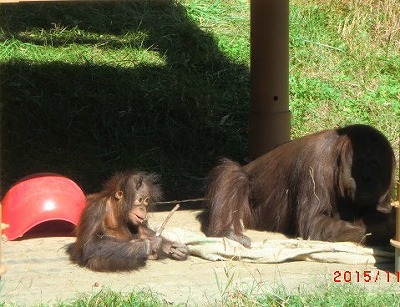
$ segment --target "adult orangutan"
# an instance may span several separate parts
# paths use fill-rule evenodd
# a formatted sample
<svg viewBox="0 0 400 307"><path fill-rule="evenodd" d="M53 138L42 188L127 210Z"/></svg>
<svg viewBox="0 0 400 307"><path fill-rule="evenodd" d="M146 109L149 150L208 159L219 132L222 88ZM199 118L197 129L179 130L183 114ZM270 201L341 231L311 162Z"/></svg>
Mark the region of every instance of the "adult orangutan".
<svg viewBox="0 0 400 307"><path fill-rule="evenodd" d="M306 239L329 241L350 241L373 245L386 245L394 234L395 224L390 201L390 194L393 182L395 160L393 150L389 142L381 132L367 125L353 125L342 128L323 131L293 140L276 148L246 165L242 166L235 162L225 159L211 171L206 200L208 220L205 231L208 236L224 236L237 241L247 247L252 243L243 233L244 227L277 232Z"/></svg>
<svg viewBox="0 0 400 307"><path fill-rule="evenodd" d="M125 271L137 269L145 265L147 259L156 259L169 257L178 260L186 260L188 252L187 246L177 242L172 242L160 236L148 227L146 218L149 206L160 199L162 193L155 175L141 172L125 172L114 175L105 185L102 191L88 196L86 205L76 229L76 242L70 245L67 251L72 262L95 271Z"/></svg>

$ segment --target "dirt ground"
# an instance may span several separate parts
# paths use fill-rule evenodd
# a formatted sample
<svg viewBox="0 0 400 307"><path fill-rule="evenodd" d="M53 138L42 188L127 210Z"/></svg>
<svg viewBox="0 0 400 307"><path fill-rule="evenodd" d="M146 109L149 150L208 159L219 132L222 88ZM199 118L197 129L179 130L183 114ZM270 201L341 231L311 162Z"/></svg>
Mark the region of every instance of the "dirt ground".
<svg viewBox="0 0 400 307"><path fill-rule="evenodd" d="M2 242L3 251L2 262L8 271L1 277L0 296L5 302L22 304L26 306L41 303L51 304L61 300L65 302L75 299L82 295L89 295L103 289L109 289L125 293L140 289L150 289L166 302L175 303L182 303L188 306L202 306L215 303L222 300L225 294L236 289L247 291L251 291L255 294L266 291L271 291L282 285L289 291L297 291L297 289L311 289L326 282L333 283L336 275L338 283L343 283L351 276L352 281L372 289L399 286L394 275L385 273L394 271L394 264L387 264L378 268L370 264L356 265L299 261L276 264L253 264L237 261L224 261L212 262L193 256L186 261L178 262L173 260L149 261L146 267L138 271L127 273L97 273L71 264L65 252L65 245L74 241L74 237L41 237ZM175 213L169 221L166 227L181 227L191 231L200 231L200 225L196 218L197 210L182 210ZM161 224L169 212L151 213L150 222ZM368 270L372 271L373 280L369 282L358 281L356 277ZM268 233L250 231L246 233L255 241L265 239Z"/></svg>

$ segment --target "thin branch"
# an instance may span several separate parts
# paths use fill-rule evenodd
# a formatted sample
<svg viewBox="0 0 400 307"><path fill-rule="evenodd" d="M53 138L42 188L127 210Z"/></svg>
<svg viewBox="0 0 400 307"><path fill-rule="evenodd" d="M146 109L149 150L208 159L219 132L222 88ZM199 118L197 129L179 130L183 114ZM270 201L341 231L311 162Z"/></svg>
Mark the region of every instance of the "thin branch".
<svg viewBox="0 0 400 307"><path fill-rule="evenodd" d="M171 211L166 218L159 229L156 233L156 236L160 236L166 225L169 220L174 213L180 206L180 204L177 204Z"/></svg>
<svg viewBox="0 0 400 307"><path fill-rule="evenodd" d="M178 200L168 201L156 202L155 205L162 204L166 204L181 203L194 202L203 201L207 199L205 198L193 198L195 199Z"/></svg>

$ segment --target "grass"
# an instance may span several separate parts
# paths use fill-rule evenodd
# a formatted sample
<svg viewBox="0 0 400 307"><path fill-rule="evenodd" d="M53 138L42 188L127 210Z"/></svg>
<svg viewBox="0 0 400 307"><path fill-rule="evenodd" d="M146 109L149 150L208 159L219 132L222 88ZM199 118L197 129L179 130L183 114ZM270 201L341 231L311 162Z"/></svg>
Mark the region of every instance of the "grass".
<svg viewBox="0 0 400 307"><path fill-rule="evenodd" d="M247 155L247 120L249 97L249 12L247 0L173 0L107 3L35 3L0 5L0 69L2 130L2 178L3 192L23 176L36 172L58 172L71 177L87 192L95 191L110 174L118 170L136 168L159 173L166 191L166 200L202 196L203 177L222 155L243 162ZM398 159L400 114L400 7L395 0L327 0L291 0L290 5L290 106L292 113L292 138L319 130L354 123L371 124L383 131L392 144ZM317 294L293 295L279 292L261 297L237 291L226 298L228 306L259 306L269 304L277 306L322 305L399 305L398 299L389 292L370 294L360 288L345 290L330 288ZM76 306L86 306L114 298L115 294L101 294L75 302ZM114 306L124 306L133 297L116 295Z"/></svg>
<svg viewBox="0 0 400 307"><path fill-rule="evenodd" d="M139 291L128 294L124 294L107 290L103 291L100 291L90 296L85 296L81 298L76 299L69 303L65 303L61 302L56 306L61 307L91 307L91 306L95 307L99 306L110 307L126 306L149 307L157 307L166 306L170 305L164 302L154 294L149 291Z"/></svg>
<svg viewBox="0 0 400 307"><path fill-rule="evenodd" d="M2 116L2 181L4 190L25 175L46 171L62 173L77 181L86 192L96 191L101 183L112 173L120 169L139 168L161 174L167 198L202 197L203 177L222 155L244 162L247 155L247 120L249 96L249 15L248 0L215 1L181 0L177 1L151 1L118 3L62 4L47 3L0 5L0 53ZM399 20L400 8L392 1L330 1L322 6L317 0L309 1L293 0L290 6L290 106L292 113L292 138L323 129L354 123L372 124L385 133L398 152L400 104Z"/></svg>
<svg viewBox="0 0 400 307"><path fill-rule="evenodd" d="M294 116L294 133L303 134L310 130L316 130L329 126L342 125L359 122L373 125L385 132L394 146L398 148L397 140L399 133L398 119L400 114L400 62L398 62L400 41L400 26L398 20L400 13L400 7L392 1L330 1L322 6L317 1L297 2L291 16L292 28L291 44L292 48L291 75L291 105Z"/></svg>
<svg viewBox="0 0 400 307"><path fill-rule="evenodd" d="M353 284L347 285L321 285L313 292L304 289L300 289L295 293L289 292L283 287L277 287L271 292L267 292L258 296L250 295L240 292L232 293L221 306L250 306L254 307L269 306L275 307L292 306L360 306L398 306L400 303L400 299L395 291L380 291L372 293L366 289Z"/></svg>
<svg viewBox="0 0 400 307"><path fill-rule="evenodd" d="M186 194L186 189L195 194L200 192L189 185L201 186L202 177L216 157L229 153L238 157L245 155L248 90L248 67L243 58L237 62L219 49L218 44L233 46L232 37L224 38L218 43L213 34L200 28L193 20L219 13L218 8L203 11L203 16L199 15L192 3L193 19L189 16L185 6L171 1L163 4L149 2L120 4L44 4L9 6L1 6L2 33L1 56L3 108L3 181L6 188L21 176L38 171L51 171L64 173L79 182L87 192L96 190L104 179L117 169L138 168L156 172L162 175L168 191L172 190L174 195ZM222 118L227 118L224 124L220 124ZM234 17L237 28L239 23Z"/></svg>
<svg viewBox="0 0 400 307"><path fill-rule="evenodd" d="M299 288L297 291L288 291L282 286L278 286L271 290L267 290L262 294L255 295L251 291L247 292L236 290L225 294L220 302L210 302L202 305L209 307L219 306L230 307L252 307L271 306L275 307L282 306L288 307L293 306L366 306L370 307L381 306L398 306L400 303L400 298L395 291L388 290L371 292L365 288L354 284L338 285L324 285L319 286L313 291ZM73 299L69 302L60 302L53 305L59 307L123 307L127 306L144 307L183 306L187 306L186 302L178 304L165 301L158 295L149 291L139 291L126 294L109 290L101 290L99 292ZM0 307L9 307L14 305L0 302ZM35 306L43 307L48 306L47 304L39 304ZM190 306L196 306L195 304L188 302Z"/></svg>

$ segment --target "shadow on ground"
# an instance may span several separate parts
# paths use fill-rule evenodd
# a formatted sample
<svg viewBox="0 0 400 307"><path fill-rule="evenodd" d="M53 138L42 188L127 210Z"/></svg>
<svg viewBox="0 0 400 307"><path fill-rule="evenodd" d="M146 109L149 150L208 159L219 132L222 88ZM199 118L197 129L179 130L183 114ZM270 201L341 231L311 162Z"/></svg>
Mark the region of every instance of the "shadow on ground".
<svg viewBox="0 0 400 307"><path fill-rule="evenodd" d="M57 172L71 177L88 193L97 191L106 178L116 171L128 169L139 169L159 173L166 192L166 200L202 196L204 176L220 156L229 156L238 160L246 155L247 137L248 67L235 63L222 54L212 36L198 28L188 17L184 7L172 1L143 2L132 3L15 4L0 6L1 42L7 40L40 46L51 45L60 52L68 52L66 47L77 44L93 46L93 54L86 54L88 60L79 65L62 61L40 62L28 57L1 62L2 142L2 178L3 192L22 177L37 172ZM96 48L120 49L128 46L155 51L165 59L165 64L139 64L132 67L100 65L93 60ZM51 34L55 28L74 29L76 35L68 38ZM142 33L144 38L141 42L123 40L132 32ZM28 34L39 29L42 35ZM107 34L107 41L100 38Z"/></svg>

